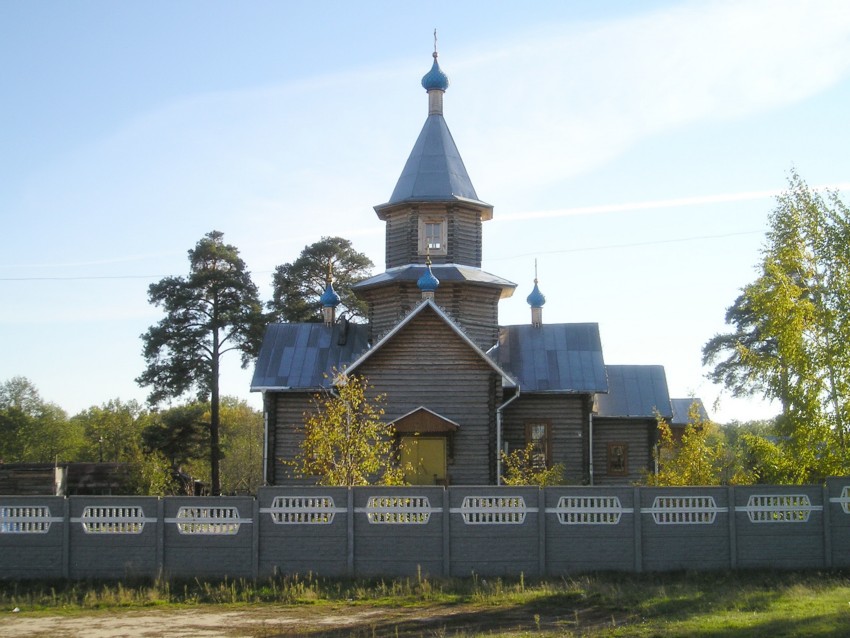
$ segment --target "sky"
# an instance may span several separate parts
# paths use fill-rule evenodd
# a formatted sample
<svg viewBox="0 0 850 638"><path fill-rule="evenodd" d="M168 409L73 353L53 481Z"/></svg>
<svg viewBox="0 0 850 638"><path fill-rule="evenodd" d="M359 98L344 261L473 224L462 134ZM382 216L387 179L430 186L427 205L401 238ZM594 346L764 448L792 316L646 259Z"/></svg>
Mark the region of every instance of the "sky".
<svg viewBox="0 0 850 638"><path fill-rule="evenodd" d="M270 297L272 271L324 236L343 236L384 270L384 228L372 207L387 202L427 115L427 97L419 81L430 68L436 27L440 63L450 80L443 111L479 198L494 206L494 219L484 224L483 269L517 283L516 294L500 303L501 324L527 323L536 262L546 322L597 322L607 364L661 364L673 397L700 396L717 422L771 418L779 409L759 399L736 399L707 380L700 353L705 341L726 329L723 315L742 287L754 279L774 198L795 169L811 187L850 192L850 3L758 0L679 2L552 1L296 2L3 0L0 11L0 382L22 375L70 415L115 398L144 401L148 391L133 381L145 369L140 335L164 315L147 301L147 286L166 276L188 274L187 251L214 229L239 250L265 300ZM223 392L261 406L260 396L249 392L251 370L241 370L234 354L222 377Z"/></svg>

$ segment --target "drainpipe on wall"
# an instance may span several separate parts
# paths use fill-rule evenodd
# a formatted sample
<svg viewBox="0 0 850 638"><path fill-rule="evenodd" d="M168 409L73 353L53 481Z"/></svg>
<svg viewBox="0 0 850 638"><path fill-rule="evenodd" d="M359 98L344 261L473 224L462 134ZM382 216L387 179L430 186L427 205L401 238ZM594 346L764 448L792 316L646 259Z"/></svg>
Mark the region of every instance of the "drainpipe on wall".
<svg viewBox="0 0 850 638"><path fill-rule="evenodd" d="M501 406L497 407L496 416L497 441L496 460L497 486L501 484L501 460L502 438L502 412L506 407L520 396L520 386L517 384L515 395L503 403Z"/></svg>
<svg viewBox="0 0 850 638"><path fill-rule="evenodd" d="M593 413L592 410L589 414L589 479L589 483L591 486L594 485L594 474L593 451Z"/></svg>
<svg viewBox="0 0 850 638"><path fill-rule="evenodd" d="M267 397L266 391L264 389L262 392L263 401L264 423L264 433L263 450L262 467L263 485L268 486L268 449L269 423Z"/></svg>

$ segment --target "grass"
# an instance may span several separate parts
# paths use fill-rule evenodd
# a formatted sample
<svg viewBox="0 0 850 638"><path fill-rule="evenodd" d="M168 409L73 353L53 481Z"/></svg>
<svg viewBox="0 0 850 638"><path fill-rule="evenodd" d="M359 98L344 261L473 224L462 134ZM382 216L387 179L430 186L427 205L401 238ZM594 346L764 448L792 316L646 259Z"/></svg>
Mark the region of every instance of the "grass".
<svg viewBox="0 0 850 638"><path fill-rule="evenodd" d="M303 623L279 630L236 635L273 636L298 635L326 638L368 636L540 637L563 636L612 637L756 637L777 638L803 636L836 637L850 636L850 574L836 571L776 572L754 571L657 574L596 574L543 580L470 577L444 580L419 577L387 580L354 580L324 579L312 575L279 577L256 582L245 580L181 580L130 583L98 582L0 582L0 609L5 611L17 607L28 612L80 615L106 609L181 609L188 607L210 610L212 606L256 611L273 610L274 616L303 619ZM342 615L347 621L332 628L315 622L325 614Z"/></svg>

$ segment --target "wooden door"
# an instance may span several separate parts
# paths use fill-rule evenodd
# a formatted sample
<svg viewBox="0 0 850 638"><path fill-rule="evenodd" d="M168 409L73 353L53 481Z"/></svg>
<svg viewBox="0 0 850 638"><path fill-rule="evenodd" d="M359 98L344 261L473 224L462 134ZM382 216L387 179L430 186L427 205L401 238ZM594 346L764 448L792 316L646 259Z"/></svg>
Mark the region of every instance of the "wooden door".
<svg viewBox="0 0 850 638"><path fill-rule="evenodd" d="M446 439L442 437L424 437L404 436L401 440L401 462L404 469L406 482L412 485L427 485L444 484L446 477Z"/></svg>

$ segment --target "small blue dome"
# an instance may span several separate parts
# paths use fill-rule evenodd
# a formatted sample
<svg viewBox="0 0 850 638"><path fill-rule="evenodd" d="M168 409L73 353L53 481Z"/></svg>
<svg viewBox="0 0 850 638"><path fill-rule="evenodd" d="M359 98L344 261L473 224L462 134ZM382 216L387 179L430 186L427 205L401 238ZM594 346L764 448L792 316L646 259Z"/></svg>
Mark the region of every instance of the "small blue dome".
<svg viewBox="0 0 850 638"><path fill-rule="evenodd" d="M438 288L440 281L433 275L430 264L427 265L425 272L417 281L417 285L422 292L434 292Z"/></svg>
<svg viewBox="0 0 850 638"><path fill-rule="evenodd" d="M320 297L320 301L325 308L335 307L339 305L341 298L334 290L331 283L328 283L324 292Z"/></svg>
<svg viewBox="0 0 850 638"><path fill-rule="evenodd" d="M546 301L546 299L539 289L537 280L535 278L534 287L532 291L527 298L527 301L532 308L542 308Z"/></svg>
<svg viewBox="0 0 850 638"><path fill-rule="evenodd" d="M449 85L449 80L447 76L440 68L435 53L434 56L434 61L431 70L422 77L422 85L427 91L434 90L438 90L445 91Z"/></svg>

